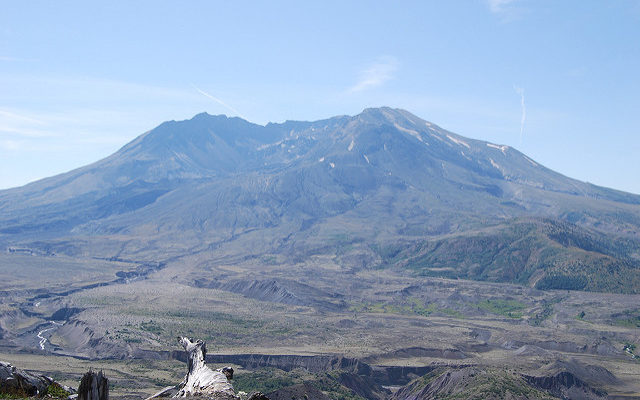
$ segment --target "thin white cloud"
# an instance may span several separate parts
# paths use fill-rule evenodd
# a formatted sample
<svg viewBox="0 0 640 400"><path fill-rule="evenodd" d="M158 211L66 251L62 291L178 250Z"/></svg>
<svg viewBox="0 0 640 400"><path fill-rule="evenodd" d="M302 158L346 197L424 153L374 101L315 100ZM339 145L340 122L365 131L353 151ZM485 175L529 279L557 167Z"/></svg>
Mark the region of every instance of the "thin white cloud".
<svg viewBox="0 0 640 400"><path fill-rule="evenodd" d="M83 76L49 76L24 73L0 74L0 163L0 189L24 184L31 180L72 169L112 154L129 141L164 121L188 119L204 108L212 100L189 87L159 86ZM21 106L7 106L14 103Z"/></svg>
<svg viewBox="0 0 640 400"><path fill-rule="evenodd" d="M194 85L192 85L193 88L201 94L211 99L224 107L229 110L243 119L247 120L247 118L245 117L238 111L218 98L200 89Z"/></svg>
<svg viewBox="0 0 640 400"><path fill-rule="evenodd" d="M21 143L17 141L9 139L4 139L6 140L0 140L0 149L6 150L9 151L13 151L21 149Z"/></svg>
<svg viewBox="0 0 640 400"><path fill-rule="evenodd" d="M487 0L487 4L489 8L490 11L495 14L499 14L505 12L514 1L515 0Z"/></svg>
<svg viewBox="0 0 640 400"><path fill-rule="evenodd" d="M42 125L43 123L42 121L34 117L18 113L14 111L9 110L5 109L0 109L0 120L8 120L25 122Z"/></svg>
<svg viewBox="0 0 640 400"><path fill-rule="evenodd" d="M528 13L526 6L518 0L484 0L490 12L502 22L512 22L521 18L524 14Z"/></svg>
<svg viewBox="0 0 640 400"><path fill-rule="evenodd" d="M32 149L42 143L49 147L58 142L62 147L80 143L91 144L124 144L129 140L152 126L150 123L135 126L134 122L142 117L141 113L114 110L74 109L69 109L62 111L41 111L11 108L0 108L0 140L9 140L11 145L16 148L15 143L21 143L20 149ZM6 149L10 146L5 143L2 147Z"/></svg>
<svg viewBox="0 0 640 400"><path fill-rule="evenodd" d="M520 144L522 144L524 128L526 119L526 110L524 93L524 89L517 86L514 86L515 91L520 95L521 99L521 113L520 134Z"/></svg>
<svg viewBox="0 0 640 400"><path fill-rule="evenodd" d="M10 136L28 138L39 138L52 137L53 135L44 128L46 124L39 118L20 111L5 109L0 109L0 133L5 137Z"/></svg>
<svg viewBox="0 0 640 400"><path fill-rule="evenodd" d="M26 62L37 61L36 59L24 58L15 57L7 56L0 56L0 62Z"/></svg>
<svg viewBox="0 0 640 400"><path fill-rule="evenodd" d="M398 60L394 57L384 57L375 62L360 72L359 79L356 84L349 88L347 92L351 93L360 92L369 89L377 87L394 78L396 70L398 69Z"/></svg>
<svg viewBox="0 0 640 400"><path fill-rule="evenodd" d="M90 99L92 103L99 104L101 108L121 108L123 104L131 103L137 105L142 102L146 104L179 101L186 103L192 102L199 97L190 89L160 86L86 76L46 76L21 73L0 74L0 86L3 90L0 94L0 103L9 101L2 99L6 95L22 100L33 100L33 93L37 93L39 97L46 97L54 96L62 102L74 105L85 102L78 101L79 98Z"/></svg>

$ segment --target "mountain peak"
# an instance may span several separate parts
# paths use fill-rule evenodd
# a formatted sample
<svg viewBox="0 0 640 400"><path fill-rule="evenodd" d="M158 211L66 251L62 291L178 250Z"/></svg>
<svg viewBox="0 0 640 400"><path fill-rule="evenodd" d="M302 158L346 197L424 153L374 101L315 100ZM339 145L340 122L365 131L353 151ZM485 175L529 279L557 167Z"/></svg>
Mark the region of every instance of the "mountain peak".
<svg viewBox="0 0 640 400"><path fill-rule="evenodd" d="M404 114L410 114L408 111L400 109L396 109L386 106L380 107L374 107L366 108L356 117L376 117L388 119L389 118L396 118L401 116Z"/></svg>
<svg viewBox="0 0 640 400"><path fill-rule="evenodd" d="M364 109L361 113L351 116L345 115L337 116L327 119L329 120L347 118L359 119L368 122L396 122L400 120L408 120L414 123L422 120L410 112L403 109L386 106L370 107ZM231 121L237 121L237 123L243 123L256 126L257 125L240 117L228 116L225 114L219 114L213 115L206 112L202 112L193 116L191 119L179 121L168 121L159 126L169 123L176 123L180 124L192 122L206 122L231 123ZM282 123L269 122L264 126L269 127L277 127L275 126L302 124L306 125L314 123L323 122L324 120L312 122L293 120L287 120Z"/></svg>
<svg viewBox="0 0 640 400"><path fill-rule="evenodd" d="M393 108L386 106L381 107L371 108L365 108L362 112L354 117L355 118L367 123L381 124L385 123L407 125L413 126L420 125L424 125L426 122L410 112L399 108Z"/></svg>
<svg viewBox="0 0 640 400"><path fill-rule="evenodd" d="M217 115L212 115L206 112L202 112L195 115L191 118L192 122L194 120L208 119L214 117L221 117L228 118L227 116L223 114Z"/></svg>
<svg viewBox="0 0 640 400"><path fill-rule="evenodd" d="M252 123L240 117L234 116L228 116L225 114L217 114L213 115L206 112L201 112L192 117L190 120L181 121L179 122L196 121L242 121L246 123L252 124Z"/></svg>
<svg viewBox="0 0 640 400"><path fill-rule="evenodd" d="M560 219L596 231L612 232L640 238L640 197L578 182L551 171L513 149L450 133L402 109L382 107L364 109L359 115L334 117L322 121L256 125L239 118L202 113L189 120L167 122L139 137L112 156L89 166L0 194L0 239L17 243L43 237L65 237L72 234L92 238L108 233L129 234L147 238L160 252L175 245L171 238L189 237L183 248L207 248L213 243L225 244L231 256L243 257L255 250L294 258L329 248L348 237L366 244L353 260L378 260L381 254L371 252L380 242L439 237L467 232L471 239L452 243L441 259L411 255L413 265L434 266L434 274L451 265L448 256L469 253L458 251L469 243L487 243L476 236L479 229L495 230L495 224L507 224L495 240L495 249L501 249L502 237L512 238L522 227L512 225L511 219L526 217ZM489 257L496 261L483 279L512 279L515 275L498 276L492 271L502 271L502 260L511 257L510 252ZM451 276L475 277L477 273L464 270ZM474 247L469 252L487 254L484 248ZM578 235L575 239L594 247L598 241L586 242ZM574 242L565 243L570 253ZM515 246L514 254L525 254ZM621 217L631 222L620 224ZM557 232L553 225L547 230Z"/></svg>

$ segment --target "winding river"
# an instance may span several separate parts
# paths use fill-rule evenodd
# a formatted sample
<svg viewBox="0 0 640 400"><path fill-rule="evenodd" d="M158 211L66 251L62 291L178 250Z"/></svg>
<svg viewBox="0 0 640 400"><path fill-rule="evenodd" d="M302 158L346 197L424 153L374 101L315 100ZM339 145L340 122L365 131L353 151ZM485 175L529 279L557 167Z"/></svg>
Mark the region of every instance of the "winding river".
<svg viewBox="0 0 640 400"><path fill-rule="evenodd" d="M62 323L54 321L50 321L48 322L54 326L52 326L46 329L44 329L38 332L37 337L39 340L39 345L41 349L41 350L45 350L45 343L46 343L48 339L42 336L43 334L56 328L56 327L64 325L64 323Z"/></svg>

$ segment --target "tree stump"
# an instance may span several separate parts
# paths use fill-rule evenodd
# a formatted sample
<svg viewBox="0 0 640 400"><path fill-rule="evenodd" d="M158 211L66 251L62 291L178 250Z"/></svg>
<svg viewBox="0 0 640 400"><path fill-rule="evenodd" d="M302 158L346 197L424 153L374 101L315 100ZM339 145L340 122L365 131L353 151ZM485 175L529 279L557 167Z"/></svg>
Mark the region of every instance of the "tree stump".
<svg viewBox="0 0 640 400"><path fill-rule="evenodd" d="M188 355L188 371L183 381L178 387L179 391L173 397L205 396L217 399L237 399L233 387L228 380L232 377L233 371L230 367L219 370L212 370L205 364L206 350L206 346L204 342L200 340L193 342L186 337L182 337L179 342L184 348Z"/></svg>
<svg viewBox="0 0 640 400"><path fill-rule="evenodd" d="M108 400L109 396L108 379L104 376L102 370L97 374L91 370L82 377L78 390L78 396L77 400Z"/></svg>

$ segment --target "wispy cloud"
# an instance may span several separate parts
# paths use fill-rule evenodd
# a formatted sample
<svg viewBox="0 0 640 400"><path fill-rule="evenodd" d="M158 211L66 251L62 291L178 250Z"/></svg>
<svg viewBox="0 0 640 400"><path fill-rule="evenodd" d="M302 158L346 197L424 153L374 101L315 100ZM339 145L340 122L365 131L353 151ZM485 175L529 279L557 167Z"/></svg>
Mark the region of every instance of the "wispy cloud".
<svg viewBox="0 0 640 400"><path fill-rule="evenodd" d="M524 93L524 89L517 86L514 86L515 91L520 95L521 99L521 113L520 134L520 144L522 144L524 128L526 119L526 110Z"/></svg>
<svg viewBox="0 0 640 400"><path fill-rule="evenodd" d="M36 124L42 125L43 123L42 121L34 117L18 113L14 111L9 110L5 109L0 109L0 120L6 120L26 122Z"/></svg>
<svg viewBox="0 0 640 400"><path fill-rule="evenodd" d="M5 109L0 109L0 133L5 137L9 135L14 137L31 138L39 138L52 137L53 135L45 129L43 129L46 124L39 118L24 112L17 112L13 110Z"/></svg>
<svg viewBox="0 0 640 400"><path fill-rule="evenodd" d="M135 119L143 117L139 113L113 110L69 109L62 111L42 111L0 107L0 149L18 148L26 150L41 149L45 146L54 147L56 143L63 147L71 147L82 144L123 144L131 138L149 128L149 125L140 126L132 132L128 132L129 127ZM0 168L3 167L1 158L0 160Z"/></svg>
<svg viewBox="0 0 640 400"><path fill-rule="evenodd" d="M21 148L21 144L17 141L9 139L2 139L4 140L0 140L0 149L11 151L19 150Z"/></svg>
<svg viewBox="0 0 640 400"><path fill-rule="evenodd" d="M178 120L187 119L206 108L212 100L188 86L167 86L120 81L87 76L32 75L28 73L0 74L0 163L0 189L24 184L31 180L72 169L107 156L137 136L166 120Z"/></svg>
<svg viewBox="0 0 640 400"><path fill-rule="evenodd" d="M499 18L500 21L505 22L511 22L519 19L523 14L527 12L525 8L521 4L517 4L520 0L484 0L490 12Z"/></svg>
<svg viewBox="0 0 640 400"><path fill-rule="evenodd" d="M208 98L209 98L214 101L231 111L238 116L246 120L248 119L244 116L237 110L231 106L224 102L218 98L200 89L194 85L192 85L193 88L201 94Z"/></svg>
<svg viewBox="0 0 640 400"><path fill-rule="evenodd" d="M359 92L379 86L392 79L395 77L395 73L398 68L398 60L394 57L383 57L361 71L357 83L348 89L349 93Z"/></svg>
<svg viewBox="0 0 640 400"><path fill-rule="evenodd" d="M487 4L489 8L490 11L495 14L499 14L504 12L507 11L514 2L514 0L487 0Z"/></svg>
<svg viewBox="0 0 640 400"><path fill-rule="evenodd" d="M6 56L0 56L0 62L23 62L38 61L35 59L25 58Z"/></svg>

